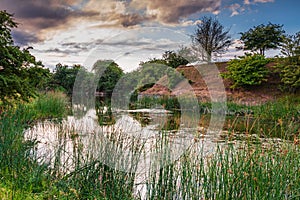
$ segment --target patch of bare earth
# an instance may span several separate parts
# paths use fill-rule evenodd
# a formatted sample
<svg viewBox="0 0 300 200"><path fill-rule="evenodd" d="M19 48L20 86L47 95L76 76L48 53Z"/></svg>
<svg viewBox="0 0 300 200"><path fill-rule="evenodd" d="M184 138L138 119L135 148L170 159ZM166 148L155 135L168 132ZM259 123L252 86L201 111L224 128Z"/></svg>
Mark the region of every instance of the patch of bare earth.
<svg viewBox="0 0 300 200"><path fill-rule="evenodd" d="M191 87L186 87L178 85L173 90L167 89L164 78L152 87L145 91L140 94L144 95L151 96L151 95L160 96L169 96L167 95L175 96L186 93L191 92L186 90L193 90L194 93L201 102L206 102L211 100L210 96L211 94L207 86L207 83L211 85L219 79L220 79L220 73L226 72L227 62L223 62L219 63L215 63L218 69L219 73L213 70L210 70L208 66L205 69L205 73L200 74L198 70L193 66L179 66L176 70L182 74L188 80ZM237 89L231 89L232 84L228 79L223 79L227 100L241 104L254 105L260 104L277 98L282 96L282 92L278 88L280 80L276 73L270 73L272 74L268 77L268 81L259 86L255 86L244 89L243 88ZM269 63L267 66L272 72L273 70L274 63ZM215 95L218 94L220 88L216 88Z"/></svg>

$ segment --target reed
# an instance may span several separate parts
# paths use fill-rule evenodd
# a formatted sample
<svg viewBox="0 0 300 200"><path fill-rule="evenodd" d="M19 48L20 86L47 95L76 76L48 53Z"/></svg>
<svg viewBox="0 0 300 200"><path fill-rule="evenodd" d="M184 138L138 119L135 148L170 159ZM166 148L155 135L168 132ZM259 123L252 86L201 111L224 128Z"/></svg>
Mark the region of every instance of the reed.
<svg viewBox="0 0 300 200"><path fill-rule="evenodd" d="M198 143L193 145L176 160L166 165L162 165L162 161L170 159L166 153L159 161L150 163L147 179L143 181L146 189L144 194L134 193L137 186L135 181L138 162L144 153L145 144L138 138L130 139L120 130L113 126L102 138L95 132L88 138L83 137L83 132L78 131L78 123L67 126L63 124L64 120L56 121L54 125L58 127L57 138L57 147L51 157L52 163L37 156L39 142L33 138L29 140L24 138L24 131L33 125L32 121L40 118L45 119L49 117L64 117L67 104L63 96L58 96L57 104L49 102L51 97L47 96L27 105L20 105L13 109L2 112L0 116L0 199L7 199L148 199L281 199L300 199L300 171L299 120L299 102L295 99L285 99L275 102L258 106L241 106L229 105L232 110L251 110L251 113L235 116L226 122L226 127L228 136L223 143L214 146L214 150L209 153L203 149L202 138L197 138ZM285 135L293 136L292 140L280 140L273 142L234 139L230 136L237 133L247 135L256 134L260 138L278 135L286 139L291 139ZM168 128L164 127L160 134L161 138L152 147L151 152L160 152L173 140L168 135ZM120 166L129 167L130 171L120 171ZM48 107L49 103L61 109L57 110ZM131 157L125 152L129 151L138 157ZM86 141L91 142L91 146L86 146ZM120 165L114 167L111 163L117 163ZM71 162L70 166L66 164L66 160ZM110 145L103 141L111 141ZM268 121L274 122L266 125ZM169 125L174 126L173 121Z"/></svg>

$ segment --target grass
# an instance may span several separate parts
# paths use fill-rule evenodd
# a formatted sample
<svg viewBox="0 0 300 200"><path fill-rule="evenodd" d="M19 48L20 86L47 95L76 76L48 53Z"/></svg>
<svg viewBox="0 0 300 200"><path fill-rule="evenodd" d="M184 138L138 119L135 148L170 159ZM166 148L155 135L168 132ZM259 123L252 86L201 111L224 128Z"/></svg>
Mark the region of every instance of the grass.
<svg viewBox="0 0 300 200"><path fill-rule="evenodd" d="M30 111L26 107L20 106L15 110L6 112L1 114L0 121L0 177L1 183L7 187L4 187L6 192L0 193L6 193L10 194L10 199L22 199L22 196L26 196L31 193L36 194L42 191L46 188L45 181L48 177L44 173L47 169L45 165L40 165L34 160L30 159L30 152L35 145L35 141L24 141L23 136L24 129L29 127L28 126L27 122L34 116L30 114Z"/></svg>
<svg viewBox="0 0 300 200"><path fill-rule="evenodd" d="M146 194L146 199L254 199L300 199L300 167L299 125L299 99L292 98L258 106L246 106L228 105L231 110L247 110L252 111L241 116L236 116L226 124L229 134L236 132L243 134L254 134L259 130L261 137L273 135L276 129L283 136L287 134L293 134L293 139L267 145L261 142L255 144L251 141L238 141L236 145L224 144L217 147L214 153L208 154L200 147L191 148L187 151L176 161L153 172L148 172L149 178L145 180ZM136 140L131 140L124 143L124 134L116 129L108 134L106 138L114 143L116 148L113 148L97 138L90 138L90 141L97 141L96 145L102 157L94 157L91 151L85 151L83 147L84 143L75 131L74 127L66 127L59 123L60 146L53 155L54 165L39 161L33 156L38 143L34 140L29 141L24 139L24 130L32 125L33 119L46 119L50 117L61 118L66 115L67 102L64 96L60 94L50 93L27 105L21 105L0 114L0 199L131 199L140 199L142 195L134 195L136 159L132 161L132 172L121 172L107 163L122 159L121 165L129 163L128 156L123 154L115 154L125 148L138 155L142 150L143 144ZM64 165L61 161L68 141L72 144L71 148L72 152L69 157L74 163L67 173L62 173ZM170 141L165 136L166 141L155 145L153 151L158 151ZM275 121L270 126L263 129L267 121L263 120ZM152 162L153 168L160 164ZM285 125L288 121L293 126ZM243 121L237 121L243 116Z"/></svg>
<svg viewBox="0 0 300 200"><path fill-rule="evenodd" d="M178 161L168 166L161 169L149 179L147 183L148 187L147 194L148 199L230 199L298 199L300 196L300 172L299 168L300 162L299 146L291 144L284 144L278 149L274 147L267 149L256 145L244 144L238 147L231 146L219 147L215 153L210 155L204 155L191 151L182 156Z"/></svg>
<svg viewBox="0 0 300 200"><path fill-rule="evenodd" d="M226 120L224 128L228 130L233 130L235 132L258 135L262 137L278 137L286 139L291 139L300 134L300 97L291 95L276 100L259 105L242 105L231 102L227 102L227 107L225 111L222 105L217 105L214 107L220 107L222 113L226 113ZM147 108L160 107L157 105L162 105L166 109L176 112L180 111L180 103L174 98L157 98L145 97L134 103L133 103L132 107L137 108ZM199 102L199 110L201 113L202 118L199 125L202 126L208 126L211 114L212 114L212 105L208 102ZM192 112L194 106L190 106Z"/></svg>
<svg viewBox="0 0 300 200"><path fill-rule="evenodd" d="M299 136L300 132L300 97L294 96L289 96L272 102L268 102L264 104L255 106L242 106L237 109L239 115L232 117L228 117L229 120L227 121L229 129L233 130L237 132L249 134L256 134L262 137L277 137L287 139L292 139Z"/></svg>
<svg viewBox="0 0 300 200"><path fill-rule="evenodd" d="M61 118L66 117L66 116L68 112L68 105L70 101L66 95L64 93L60 92L49 92L44 94L40 94L39 97L32 102L28 105L35 113L37 119Z"/></svg>

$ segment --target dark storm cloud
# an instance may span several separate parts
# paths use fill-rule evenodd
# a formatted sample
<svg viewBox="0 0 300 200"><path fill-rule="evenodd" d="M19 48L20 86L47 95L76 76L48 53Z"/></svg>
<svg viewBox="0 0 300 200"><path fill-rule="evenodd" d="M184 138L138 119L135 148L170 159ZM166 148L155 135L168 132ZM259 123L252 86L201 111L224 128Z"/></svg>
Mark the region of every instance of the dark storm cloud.
<svg viewBox="0 0 300 200"><path fill-rule="evenodd" d="M14 38L16 41L16 43L22 44L26 44L30 42L35 42L43 39L42 38L41 31L45 29L54 29L58 27L63 25L67 25L68 21L71 19L82 17L90 17L96 15L96 12L89 11L83 12L80 10L74 10L71 5L76 1L42 0L0 0L0 8L14 14L14 19L18 22L19 26L18 31L15 31ZM24 38L20 38L21 34L19 30L26 31L27 34L23 32ZM29 31L33 34L28 34ZM35 39L32 38L35 37Z"/></svg>
<svg viewBox="0 0 300 200"><path fill-rule="evenodd" d="M19 46L26 46L30 43L35 43L40 42L40 40L36 35L25 32L24 32L17 30L13 30L12 33L12 35L15 41L15 44Z"/></svg>

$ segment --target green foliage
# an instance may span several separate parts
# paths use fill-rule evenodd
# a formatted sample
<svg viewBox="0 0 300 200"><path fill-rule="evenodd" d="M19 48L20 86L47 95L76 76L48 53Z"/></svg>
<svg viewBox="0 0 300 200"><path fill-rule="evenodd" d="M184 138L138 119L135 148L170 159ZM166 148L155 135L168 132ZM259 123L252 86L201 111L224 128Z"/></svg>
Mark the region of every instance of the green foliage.
<svg viewBox="0 0 300 200"><path fill-rule="evenodd" d="M193 50L192 47L182 46L180 46L180 49L178 51L178 55L179 55L185 59L190 63L192 63L198 61L199 59Z"/></svg>
<svg viewBox="0 0 300 200"><path fill-rule="evenodd" d="M115 87L115 86L119 80L123 75L124 74L122 69L118 66L118 64L114 62L109 60L107 61L99 60L101 61L97 61L94 65L94 69L96 74L101 76L99 79L98 84L97 91L104 92L107 96L111 96L112 93Z"/></svg>
<svg viewBox="0 0 300 200"><path fill-rule="evenodd" d="M284 63L279 63L276 67L281 79L282 85L281 89L288 92L295 93L296 91L300 89L300 64L295 63L283 62Z"/></svg>
<svg viewBox="0 0 300 200"><path fill-rule="evenodd" d="M13 100L23 100L28 101L30 98L36 96L37 88L41 88L44 84L46 79L51 75L48 69L45 69L36 62L34 57L31 55L27 49L21 50L17 47L13 46L8 46L4 48L0 47L0 51L2 51L0 54L0 65L3 69L0 70L0 101L5 103L9 103Z"/></svg>
<svg viewBox="0 0 300 200"><path fill-rule="evenodd" d="M166 51L163 55L163 59L165 60L166 64L167 65L173 68L176 68L181 65L185 65L189 63L189 61L185 59L185 58L178 54L173 51Z"/></svg>
<svg viewBox="0 0 300 200"><path fill-rule="evenodd" d="M97 148L99 153L95 158L92 153L86 155L82 148L86 144L82 138L74 136L75 125L66 127L59 124L59 148L53 155L57 164L54 168L36 160L34 156L36 141L24 140L24 129L29 127L27 121L34 117L31 106L21 106L16 109L0 114L0 198L5 199L141 199L133 194L134 189L139 183L135 182L135 176L141 174L130 173L119 171L106 165L102 161L106 159L115 159L125 164L132 163L133 171L138 163L126 154L114 154L115 149L101 142L110 140L118 150L125 146L133 153L142 154L144 143L136 138L127 142L128 136L115 128L104 137L95 137L99 142ZM201 147L202 142L194 145L175 161L167 165L161 166L160 160L151 162L147 172L149 178L145 180L146 192L146 199L217 199L296 199L299 195L300 174L299 167L300 151L298 143L300 137L295 134L294 141L274 140L264 138L240 140L233 146L228 142L218 148L212 147L216 151L208 151ZM273 115L275 119L287 120L299 110L299 98L292 97L274 103L253 108L255 116L268 119ZM173 142L177 134L162 131L160 139L153 143L152 153L161 152ZM69 161L75 161L75 167L65 169L65 165L57 160L62 159L62 152L68 148L73 149L74 153L63 159ZM176 123L180 123L180 119L169 117L166 126L171 127ZM232 121L231 125L234 129L229 130L228 140L232 140L233 133L239 131ZM278 120L278 124L267 131L271 132L285 121ZM281 132L291 133L286 129L291 127L289 123ZM194 137L195 142L202 141L197 133ZM163 154L162 160L169 159L168 154ZM251 134L252 125L247 122L251 128L245 129ZM64 169L70 172L64 175ZM244 109L244 107L235 107L239 109ZM252 144L257 141L258 145Z"/></svg>
<svg viewBox="0 0 300 200"><path fill-rule="evenodd" d="M77 74L82 67L79 65L75 65L71 67L67 66L68 65L57 64L55 69L54 73L50 82L50 85L51 89L56 89L64 91L67 95L71 96L73 89L74 84Z"/></svg>
<svg viewBox="0 0 300 200"><path fill-rule="evenodd" d="M131 88L137 90L139 90L145 87L147 88L152 86L153 85L158 82L159 79L166 75L166 72L168 68L166 65L155 61L156 62L148 61L149 62L142 63L139 68L135 70L125 74L124 78L122 78L122 85L126 88Z"/></svg>
<svg viewBox="0 0 300 200"><path fill-rule="evenodd" d="M24 106L20 106L13 110L4 111L0 116L0 186L1 183L7 186L6 188L10 193L9 199L22 199L21 197L32 196L39 193L48 187L49 176L43 173L47 171L47 165L39 165L37 161L30 158L32 151L31 151L37 143L33 140L28 140L24 141L24 129L28 127L28 123L34 116L29 107ZM2 195L0 190L0 196Z"/></svg>
<svg viewBox="0 0 300 200"><path fill-rule="evenodd" d="M299 189L300 185L299 182L300 174L298 169L299 163L299 149L296 145L288 144L280 145L280 147L274 145L266 149L264 146L259 145L243 144L236 147L231 145L225 145L219 148L213 153L209 154L205 154L205 149L201 149L200 152L187 151L178 161L162 168L157 173L153 173L150 179L146 181L147 187L147 199L174 199L189 199L193 200L206 199L296 199L300 196Z"/></svg>
<svg viewBox="0 0 300 200"><path fill-rule="evenodd" d="M290 96L274 101L265 103L261 105L251 106L244 106L244 108L240 108L236 107L235 112L238 116L233 119L227 119L229 120L228 124L230 124L232 131L243 133L259 135L263 137L274 137L288 139L292 139L299 134L300 122L300 98L296 96ZM229 107L233 108L232 105Z"/></svg>
<svg viewBox="0 0 300 200"><path fill-rule="evenodd" d="M21 49L13 44L13 40L11 34L11 29L17 27L17 25L14 21L11 14L10 14L5 11L0 11L0 101L4 104L11 104L15 101L28 101L32 97L36 96L37 88L35 87L40 87L44 82L40 80L45 80L49 75L49 70L43 69L41 62L36 62L35 57L30 54L29 48L21 50Z"/></svg>
<svg viewBox="0 0 300 200"><path fill-rule="evenodd" d="M267 80L266 77L267 76L269 72L267 68L264 66L270 61L267 59L262 55L255 54L253 55L247 55L244 57L240 59L235 59L230 61L227 68L228 72L223 73L222 76L229 79L233 81L233 85L230 87L234 88L241 87L246 87L254 85L260 85L262 82Z"/></svg>
<svg viewBox="0 0 300 200"><path fill-rule="evenodd" d="M284 41L282 47L281 46L281 51L284 55L288 57L281 59L280 59L276 67L275 67L280 76L282 84L281 88L282 90L294 93L298 90L300 89L300 32L299 32L294 35L287 35L284 37Z"/></svg>
<svg viewBox="0 0 300 200"><path fill-rule="evenodd" d="M266 25L262 24L254 27L243 33L239 33L241 34L241 38L239 38L243 41L244 45L242 48L245 50L250 50L254 52L259 51L259 54L264 55L266 50L271 49L277 49L283 41L283 38L284 30L282 29L283 25L269 23Z"/></svg>
<svg viewBox="0 0 300 200"><path fill-rule="evenodd" d="M69 101L69 100L65 94L61 92L49 92L45 94L40 94L38 98L36 98L33 102L29 104L29 106L32 110L32 112L35 112L35 118L38 119L58 118L62 119L60 118L66 117L68 111L67 109Z"/></svg>
<svg viewBox="0 0 300 200"><path fill-rule="evenodd" d="M290 58L300 55L300 32L298 32L294 35L285 35L283 39L283 41L281 47L281 53L286 56Z"/></svg>
<svg viewBox="0 0 300 200"><path fill-rule="evenodd" d="M201 23L197 25L197 29L192 37L194 49L195 50L199 52L201 56L204 61L211 61L212 55L214 53L220 54L224 53L227 49L232 43L231 37L229 35L229 30L224 30L224 28L216 18L208 17L204 17L202 18L201 19Z"/></svg>
<svg viewBox="0 0 300 200"><path fill-rule="evenodd" d="M14 44L13 43L13 40L11 34L11 29L17 27L17 24L12 17L13 17L13 15L9 13L8 13L4 10L5 11L0 11L0 45L1 47Z"/></svg>
<svg viewBox="0 0 300 200"><path fill-rule="evenodd" d="M151 63L156 64L160 64L172 67L172 68L176 68L181 65L185 65L189 63L189 61L179 53L183 53L179 51L177 53L173 51L165 51L163 55L162 54L162 59L154 58L149 60L149 61L139 63L142 65Z"/></svg>

